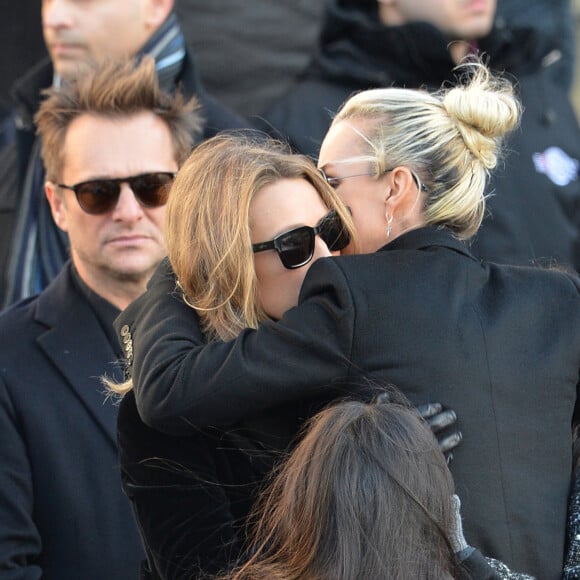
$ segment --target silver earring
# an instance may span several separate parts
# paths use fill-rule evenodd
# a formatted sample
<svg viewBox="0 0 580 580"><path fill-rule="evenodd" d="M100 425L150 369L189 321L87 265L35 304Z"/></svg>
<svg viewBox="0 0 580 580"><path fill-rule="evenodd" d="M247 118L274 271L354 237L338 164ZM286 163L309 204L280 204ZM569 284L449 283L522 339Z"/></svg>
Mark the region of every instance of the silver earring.
<svg viewBox="0 0 580 580"><path fill-rule="evenodd" d="M387 219L387 226L386 230L387 238L390 238L391 234L391 227L393 220L393 215L390 215Z"/></svg>

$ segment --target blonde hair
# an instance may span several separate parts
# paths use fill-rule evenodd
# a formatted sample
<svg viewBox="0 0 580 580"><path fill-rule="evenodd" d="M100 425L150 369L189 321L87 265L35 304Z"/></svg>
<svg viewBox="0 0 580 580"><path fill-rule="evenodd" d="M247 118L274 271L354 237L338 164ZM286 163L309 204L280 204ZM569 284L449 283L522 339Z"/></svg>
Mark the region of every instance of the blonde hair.
<svg viewBox="0 0 580 580"><path fill-rule="evenodd" d="M223 134L208 140L196 148L180 170L171 189L166 211L166 238L169 258L186 300L198 313L203 329L209 340L216 339L227 340L235 337L246 327L256 328L267 316L258 303L252 246L250 235L249 208L254 195L264 187L281 179L304 179L311 183L329 209L333 209L339 214L350 234L354 239L354 229L348 212L334 191L325 181L312 162L304 156L290 154L285 146L271 140L253 138L246 134Z"/></svg>
<svg viewBox="0 0 580 580"><path fill-rule="evenodd" d="M200 137L203 122L198 112L199 107L197 99L193 98L187 102L181 93L171 96L163 92L160 88L153 58L145 56L138 64L133 61L108 61L101 65L90 63L72 80L63 82L61 87L48 89L44 94L48 97L42 103L35 117L38 133L42 139L42 155L48 179L56 182L60 180L64 162L63 149L67 131L71 123L80 116L88 114L112 118L126 117L146 111L151 112L167 124L172 138L175 158L179 166L190 153L194 138Z"/></svg>
<svg viewBox="0 0 580 580"><path fill-rule="evenodd" d="M430 93L426 91L398 88L375 89L361 92L350 98L343 106L334 119L332 125L353 119L368 121L366 134L356 131L369 145L369 154L355 159L373 162L377 176L397 166L407 166L418 178L427 192L424 213L426 225L445 225L460 239L467 239L474 235L481 224L485 209L485 187L489 172L497 165L505 135L519 124L521 107L509 82L493 75L480 61L460 65L467 70L457 86Z"/></svg>
<svg viewBox="0 0 580 580"><path fill-rule="evenodd" d="M311 160L304 156L291 154L287 146L263 136L256 137L246 133L223 133L205 141L196 147L178 172L170 192L166 210L165 235L169 258L185 302L197 312L202 328L208 340L228 340L234 338L245 328L255 328L268 317L259 304L250 229L249 210L254 195L263 188L282 179L305 179L314 187L327 207L337 212L350 236L355 250L358 243L350 214L332 187L328 185ZM109 390L123 396L132 388L132 379L120 384L104 379Z"/></svg>

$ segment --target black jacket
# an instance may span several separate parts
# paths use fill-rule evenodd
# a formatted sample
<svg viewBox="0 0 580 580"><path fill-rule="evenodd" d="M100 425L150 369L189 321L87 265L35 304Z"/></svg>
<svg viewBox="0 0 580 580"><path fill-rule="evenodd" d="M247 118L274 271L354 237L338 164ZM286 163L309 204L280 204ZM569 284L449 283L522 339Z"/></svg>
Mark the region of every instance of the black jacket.
<svg viewBox="0 0 580 580"><path fill-rule="evenodd" d="M580 133L576 117L566 92L553 81L550 69L554 46L532 30L510 30L497 26L490 36L479 43L479 48L489 59L490 67L515 79L524 108L521 126L506 143L507 159L499 167L487 190L492 196L488 202L489 214L472 245L474 254L487 260L513 264L548 263L556 262L580 270L580 183L578 176L580 153ZM289 141L294 148L315 158L333 115L344 101L355 92L372 88L394 86L437 89L444 83L454 82L454 64L447 49L448 41L436 28L426 23L416 23L387 27L378 20L376 2L354 0L335 0L328 5L316 55L310 67L293 89L265 113L266 129Z"/></svg>
<svg viewBox="0 0 580 580"><path fill-rule="evenodd" d="M136 396L141 415L151 426L173 433L186 431L191 423L197 426L232 424L272 408L316 396L331 399L345 392L344 377L350 393L355 379L370 377L398 385L415 405L434 400L456 410L464 438L450 466L462 504L466 539L485 554L498 558L514 570L532 573L545 580L559 579L563 563L567 502L571 472L571 423L576 403L580 363L580 280L562 272L482 264L446 231L425 228L404 234L375 254L322 259L314 263L305 278L299 307L289 311L280 323L264 323L258 331L244 330L236 341L204 347L191 310L172 295L174 281L159 276L148 292L122 313L115 324L132 329Z"/></svg>
<svg viewBox="0 0 580 580"><path fill-rule="evenodd" d="M246 536L246 519L265 477L286 447L295 430L283 436L279 427L285 420L282 414L277 415L277 425L268 425L266 421L241 422L234 427L223 429L211 428L193 429L184 437L168 435L147 426L140 418L135 403L134 392L129 392L121 401L118 420L118 441L123 489L130 500L141 532L147 556L142 571L142 578L170 580L187 579L226 571L243 558Z"/></svg>
<svg viewBox="0 0 580 580"><path fill-rule="evenodd" d="M247 553L247 517L268 474L278 459L285 456L276 448L285 444L282 437L275 440L274 432L280 432L279 423L289 416L288 410L268 414L277 421L271 425L243 424L227 429L192 429L187 436L172 436L146 426L138 414L134 394L130 391L121 402L118 420L118 437L123 487L132 504L148 556L141 569L141 580L187 580L223 573L245 560ZM499 578L478 550L461 561L459 580L490 580Z"/></svg>
<svg viewBox="0 0 580 580"><path fill-rule="evenodd" d="M43 90L51 86L53 81L53 69L50 59L46 58L34 67L13 86L13 97L17 106L16 138L0 148L0 309L4 305L6 292L8 288L9 264L12 254L19 209L25 183L39 156L39 150L34 152L35 142L34 117L41 103ZM196 96L201 104L200 113L204 121L202 139L210 138L222 130L232 129L249 128L249 123L222 105L206 92L199 77L199 73L191 54L186 53L181 72L176 82L186 97ZM11 127L10 120L5 121L7 134Z"/></svg>
<svg viewBox="0 0 580 580"><path fill-rule="evenodd" d="M106 400L100 378L105 373L115 377L116 353L88 301L74 285L69 264L40 296L16 305L0 316L0 577L13 580L136 580L143 552L129 503L121 490L116 444L116 426L117 408L111 400Z"/></svg>

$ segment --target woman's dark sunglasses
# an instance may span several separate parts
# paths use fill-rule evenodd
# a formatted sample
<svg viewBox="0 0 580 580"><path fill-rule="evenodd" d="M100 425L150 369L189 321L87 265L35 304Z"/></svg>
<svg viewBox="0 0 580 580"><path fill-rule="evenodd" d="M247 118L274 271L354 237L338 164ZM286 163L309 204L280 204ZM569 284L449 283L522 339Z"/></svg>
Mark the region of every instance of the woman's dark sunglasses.
<svg viewBox="0 0 580 580"><path fill-rule="evenodd" d="M121 184L127 183L142 206L152 208L162 206L167 202L170 187L175 176L174 172L157 172L122 178L108 179L99 179L82 182L74 185L57 184L58 187L73 190L80 206L86 213L94 215L104 214L113 211L117 204L121 190Z"/></svg>
<svg viewBox="0 0 580 580"><path fill-rule="evenodd" d="M314 254L315 242L315 236L319 235L331 251L339 251L345 248L350 242L350 237L336 211L330 211L315 227L305 226L298 227L276 236L273 240L251 245L254 253L270 250L276 250L284 267L288 269L295 269L301 267L310 262Z"/></svg>

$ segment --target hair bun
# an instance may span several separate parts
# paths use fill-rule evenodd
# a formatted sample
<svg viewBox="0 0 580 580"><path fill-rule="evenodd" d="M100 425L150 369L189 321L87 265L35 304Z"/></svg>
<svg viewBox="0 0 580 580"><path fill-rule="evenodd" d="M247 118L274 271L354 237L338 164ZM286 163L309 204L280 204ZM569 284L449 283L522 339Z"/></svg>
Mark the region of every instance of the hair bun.
<svg viewBox="0 0 580 580"><path fill-rule="evenodd" d="M498 78L492 78L487 68L479 63L470 63L469 67L474 67L475 71L466 84L449 89L443 96L442 103L444 108L455 123L469 151L488 169L493 169L497 162L497 154L503 137L517 126L520 118L521 108L519 102L515 96L513 86L506 80Z"/></svg>

